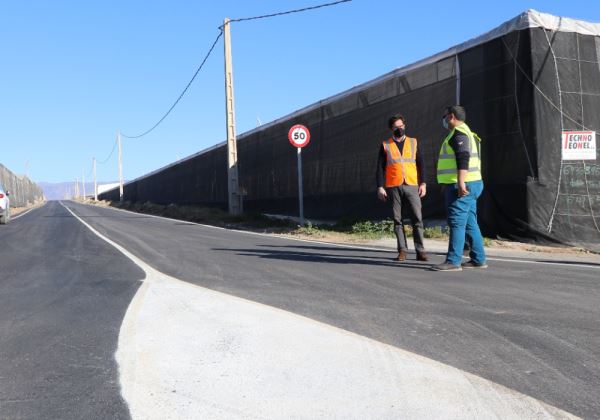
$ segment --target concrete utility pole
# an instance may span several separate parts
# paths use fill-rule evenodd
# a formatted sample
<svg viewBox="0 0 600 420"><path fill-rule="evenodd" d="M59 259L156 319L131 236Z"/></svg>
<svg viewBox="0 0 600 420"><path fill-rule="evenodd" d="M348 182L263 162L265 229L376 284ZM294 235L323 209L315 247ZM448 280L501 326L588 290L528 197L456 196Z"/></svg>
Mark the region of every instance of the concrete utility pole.
<svg viewBox="0 0 600 420"><path fill-rule="evenodd" d="M228 158L228 193L229 213L233 215L238 215L242 213L243 209L242 197L239 192L239 185L237 155L237 149L235 133L235 114L234 99L233 76L231 52L230 25L230 19L225 17L223 27L224 39L225 73L226 109L227 152Z"/></svg>
<svg viewBox="0 0 600 420"><path fill-rule="evenodd" d="M82 193L83 191L82 197L84 201L85 199L86 194L85 183L85 167L82 171Z"/></svg>
<svg viewBox="0 0 600 420"><path fill-rule="evenodd" d="M122 164L122 155L121 138L121 134L119 130L117 135L118 147L118 162L119 184L119 199L122 203L123 199L123 185Z"/></svg>
<svg viewBox="0 0 600 420"><path fill-rule="evenodd" d="M98 191L97 187L97 183L96 164L96 160L94 156L93 161L93 168L94 186L94 200L97 201L98 201L98 196L97 191Z"/></svg>
<svg viewBox="0 0 600 420"><path fill-rule="evenodd" d="M79 183L78 178L76 178L75 183L75 198L76 200L79 196Z"/></svg>

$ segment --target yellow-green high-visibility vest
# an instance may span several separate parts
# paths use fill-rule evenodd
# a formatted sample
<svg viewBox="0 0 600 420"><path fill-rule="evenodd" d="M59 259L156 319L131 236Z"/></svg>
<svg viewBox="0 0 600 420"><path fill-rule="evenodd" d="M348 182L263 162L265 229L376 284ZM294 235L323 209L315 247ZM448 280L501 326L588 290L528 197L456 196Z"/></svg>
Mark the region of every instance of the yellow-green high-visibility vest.
<svg viewBox="0 0 600 420"><path fill-rule="evenodd" d="M477 135L471 131L467 124L464 123L455 127L447 136L442 143L437 164L437 182L440 184L453 184L458 182L456 157L453 149L448 143L453 136L456 130L468 136L469 141L469 150L470 154L469 165L466 182L482 180L481 171L481 163L478 145L477 143L481 141Z"/></svg>

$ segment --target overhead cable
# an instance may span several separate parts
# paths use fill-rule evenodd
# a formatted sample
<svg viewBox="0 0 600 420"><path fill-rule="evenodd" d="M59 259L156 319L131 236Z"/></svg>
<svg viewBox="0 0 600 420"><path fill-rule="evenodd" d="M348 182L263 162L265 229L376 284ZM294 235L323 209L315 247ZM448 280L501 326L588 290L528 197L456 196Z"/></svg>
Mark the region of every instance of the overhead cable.
<svg viewBox="0 0 600 420"><path fill-rule="evenodd" d="M107 158L101 161L97 161L97 164L103 164L107 162L110 159L114 152L116 148L118 140L115 140L113 147L110 153Z"/></svg>
<svg viewBox="0 0 600 420"><path fill-rule="evenodd" d="M130 139L135 139L140 138L146 135L152 131L162 123L179 102L185 94L190 86L191 85L202 68L216 45L218 40L223 34L222 29L217 36L205 57L200 65L195 72L193 76L177 99L169 109L156 124L155 124L150 128L142 133L134 136L130 136L123 133L121 133L122 137Z"/></svg>
<svg viewBox="0 0 600 420"><path fill-rule="evenodd" d="M338 1L309 7L281 12L258 16L243 18L231 19L230 22L237 22L253 20L268 18L307 11L336 5L352 1L353 0L342 0ZM218 27L222 29L222 26Z"/></svg>
<svg viewBox="0 0 600 420"><path fill-rule="evenodd" d="M185 94L190 86L193 82L200 71L216 45L219 39L223 34L223 25L219 26L220 31L202 62L187 85L174 103L164 115L152 127L138 135L132 136L122 133L121 134L123 138L134 139L140 138L148 134L161 124L179 102ZM231 19L230 22L238 22L261 19L268 18L295 13L303 12L317 9L336 5L352 1L353 0L340 0L338 1L332 2L304 8L269 14L265 15L243 18Z"/></svg>

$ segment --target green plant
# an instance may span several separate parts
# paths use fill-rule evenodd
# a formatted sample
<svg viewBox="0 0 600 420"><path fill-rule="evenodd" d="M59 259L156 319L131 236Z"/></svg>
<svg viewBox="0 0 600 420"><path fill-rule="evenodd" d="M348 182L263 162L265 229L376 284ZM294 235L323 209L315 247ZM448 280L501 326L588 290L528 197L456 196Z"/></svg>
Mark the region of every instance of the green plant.
<svg viewBox="0 0 600 420"><path fill-rule="evenodd" d="M305 226L298 229L299 233L302 233L308 235L313 235L318 234L320 230L318 226L313 225L310 221L305 221Z"/></svg>
<svg viewBox="0 0 600 420"><path fill-rule="evenodd" d="M448 239L449 237L449 232L447 227L442 228L441 226L433 226L435 227L430 227L424 228L424 236L425 238L434 239Z"/></svg>
<svg viewBox="0 0 600 420"><path fill-rule="evenodd" d="M386 219L386 220L374 222L369 220L356 222L352 224L350 232L359 236L367 238L379 238L393 235L394 231L394 225L392 220Z"/></svg>

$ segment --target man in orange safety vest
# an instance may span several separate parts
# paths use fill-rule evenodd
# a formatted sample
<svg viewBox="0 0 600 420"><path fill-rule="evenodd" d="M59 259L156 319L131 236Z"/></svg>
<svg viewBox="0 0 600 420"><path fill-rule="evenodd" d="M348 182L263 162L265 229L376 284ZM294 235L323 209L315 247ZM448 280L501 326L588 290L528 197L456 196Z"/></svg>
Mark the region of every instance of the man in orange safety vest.
<svg viewBox="0 0 600 420"><path fill-rule="evenodd" d="M377 196L382 201L386 201L391 193L394 224L394 230L397 240L398 254L396 258L400 262L406 260L408 248L403 226L402 209L406 205L410 211L416 255L416 259L420 261L427 261L428 257L425 251L423 237L423 226L421 206L421 197L426 195L425 171L422 154L419 150L417 139L406 136L405 131L405 118L399 113L389 118L388 125L392 136L381 143L377 168Z"/></svg>

